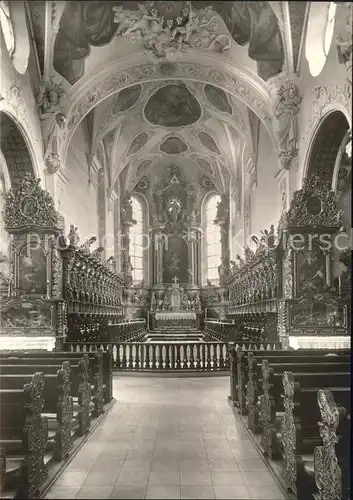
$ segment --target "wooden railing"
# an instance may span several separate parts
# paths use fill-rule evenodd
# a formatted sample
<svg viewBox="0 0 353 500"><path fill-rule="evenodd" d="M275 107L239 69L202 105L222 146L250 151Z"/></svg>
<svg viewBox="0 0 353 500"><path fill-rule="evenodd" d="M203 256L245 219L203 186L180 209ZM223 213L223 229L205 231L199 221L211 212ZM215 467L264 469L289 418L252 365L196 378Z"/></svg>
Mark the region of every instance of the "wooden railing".
<svg viewBox="0 0 353 500"><path fill-rule="evenodd" d="M91 343L66 343L65 347L67 351L78 352L92 352L98 350L99 348L104 350L111 349L113 360L113 368L120 371L176 371L180 370L195 371L203 371L212 372L229 370L228 344L224 342L217 342L159 343L131 342Z"/></svg>
<svg viewBox="0 0 353 500"><path fill-rule="evenodd" d="M102 334L101 340L105 339L105 342L119 342L138 341L143 341L146 333L146 319L137 319L132 321L126 322L122 322L115 324L110 324L104 327Z"/></svg>

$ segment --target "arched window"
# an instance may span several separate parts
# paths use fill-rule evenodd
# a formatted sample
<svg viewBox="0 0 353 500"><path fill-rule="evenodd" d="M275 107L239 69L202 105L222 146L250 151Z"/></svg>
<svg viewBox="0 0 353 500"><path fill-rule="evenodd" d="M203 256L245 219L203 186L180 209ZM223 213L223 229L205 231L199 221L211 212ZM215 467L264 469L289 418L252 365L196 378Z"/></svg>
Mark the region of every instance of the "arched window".
<svg viewBox="0 0 353 500"><path fill-rule="evenodd" d="M206 252L205 252L207 263L207 279L211 282L217 284L219 280L218 267L221 262L221 241L220 227L213 223L217 215L217 205L221 200L220 196L216 195L212 195L207 201L205 207Z"/></svg>
<svg viewBox="0 0 353 500"><path fill-rule="evenodd" d="M143 263L144 252L143 243L143 237L144 229L142 204L137 198L133 197L131 198L132 204L132 208L133 218L137 223L131 227L130 232L130 252L131 262L133 269L132 275L134 283L140 282L144 279L143 272L144 268Z"/></svg>
<svg viewBox="0 0 353 500"><path fill-rule="evenodd" d="M335 2L311 2L309 9L305 47L305 55L309 65L310 72L313 77L317 77L321 72L325 65L328 54L331 47L334 32L335 18L336 10L337 6Z"/></svg>

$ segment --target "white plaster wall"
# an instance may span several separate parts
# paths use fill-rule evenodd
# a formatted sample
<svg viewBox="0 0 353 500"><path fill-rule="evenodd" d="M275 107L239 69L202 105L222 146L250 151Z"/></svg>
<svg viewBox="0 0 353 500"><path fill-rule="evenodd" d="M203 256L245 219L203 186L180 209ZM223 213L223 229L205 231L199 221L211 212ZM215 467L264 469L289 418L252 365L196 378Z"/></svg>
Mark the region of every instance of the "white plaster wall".
<svg viewBox="0 0 353 500"><path fill-rule="evenodd" d="M66 226L66 231L72 223L78 227L78 233L83 243L86 238L92 235L98 236L98 221L97 180L97 172L91 171L91 180L89 184L89 169L87 157L89 147L88 142L85 136L84 124L80 124L73 137L69 147L65 168L65 172L67 179L65 186L62 190L59 210L65 218Z"/></svg>
<svg viewBox="0 0 353 500"><path fill-rule="evenodd" d="M274 176L278 169L278 162L277 155L270 137L265 127L261 123L259 134L257 170L257 185L251 194L251 234L259 235L261 229L268 229L272 223L276 226L279 219L279 210L278 189L276 180Z"/></svg>

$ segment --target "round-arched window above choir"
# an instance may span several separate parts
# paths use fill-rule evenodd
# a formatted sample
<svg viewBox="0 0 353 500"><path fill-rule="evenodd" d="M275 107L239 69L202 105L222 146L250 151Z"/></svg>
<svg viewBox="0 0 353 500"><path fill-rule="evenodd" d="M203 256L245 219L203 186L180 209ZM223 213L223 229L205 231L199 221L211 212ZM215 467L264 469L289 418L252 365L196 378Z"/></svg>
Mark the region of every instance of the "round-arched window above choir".
<svg viewBox="0 0 353 500"><path fill-rule="evenodd" d="M313 77L317 77L322 71L325 65L332 43L334 31L336 10L337 6L334 2L311 2L309 9L305 47L305 56L308 62L310 72Z"/></svg>
<svg viewBox="0 0 353 500"><path fill-rule="evenodd" d="M335 2L330 2L327 14L327 20L325 33L324 38L324 52L327 58L331 47L333 37L335 22L335 18L337 6Z"/></svg>

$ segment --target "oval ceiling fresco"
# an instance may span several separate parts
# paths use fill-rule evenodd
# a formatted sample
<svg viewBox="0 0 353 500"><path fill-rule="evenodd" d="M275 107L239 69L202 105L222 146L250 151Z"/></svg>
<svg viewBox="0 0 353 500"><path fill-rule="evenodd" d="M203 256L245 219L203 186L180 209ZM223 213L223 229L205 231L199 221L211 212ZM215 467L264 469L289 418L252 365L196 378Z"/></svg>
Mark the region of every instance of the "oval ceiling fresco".
<svg viewBox="0 0 353 500"><path fill-rule="evenodd" d="M186 151L188 148L187 144L177 137L168 137L160 146L159 149L163 152L167 154L179 154Z"/></svg>
<svg viewBox="0 0 353 500"><path fill-rule="evenodd" d="M210 84L206 84L204 87L204 92L209 102L217 109L222 112L232 114L232 108L230 105L227 94L221 89Z"/></svg>
<svg viewBox="0 0 353 500"><path fill-rule="evenodd" d="M144 174L152 164L152 160L151 159L147 159L140 162L136 171L136 178L138 178Z"/></svg>
<svg viewBox="0 0 353 500"><path fill-rule="evenodd" d="M196 158L196 160L201 167L201 168L207 172L212 176L214 175L214 172L210 163L206 159L202 158Z"/></svg>
<svg viewBox="0 0 353 500"><path fill-rule="evenodd" d="M142 132L135 137L131 143L129 149L127 153L127 156L131 155L135 153L143 147L146 143L148 139L148 133L146 132Z"/></svg>
<svg viewBox="0 0 353 500"><path fill-rule="evenodd" d="M120 112L126 111L130 108L136 103L140 96L142 91L142 86L138 84L124 89L120 91L112 107L112 114L114 115Z"/></svg>
<svg viewBox="0 0 353 500"><path fill-rule="evenodd" d="M200 141L206 148L212 152L217 154L220 155L220 151L215 141L214 140L208 133L202 131L198 133L198 136Z"/></svg>
<svg viewBox="0 0 353 500"><path fill-rule="evenodd" d="M160 89L151 96L145 107L144 112L146 120L155 125L170 127L179 127L191 125L200 119L202 111L201 107L198 101L187 88L184 83L168 84Z"/></svg>

